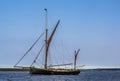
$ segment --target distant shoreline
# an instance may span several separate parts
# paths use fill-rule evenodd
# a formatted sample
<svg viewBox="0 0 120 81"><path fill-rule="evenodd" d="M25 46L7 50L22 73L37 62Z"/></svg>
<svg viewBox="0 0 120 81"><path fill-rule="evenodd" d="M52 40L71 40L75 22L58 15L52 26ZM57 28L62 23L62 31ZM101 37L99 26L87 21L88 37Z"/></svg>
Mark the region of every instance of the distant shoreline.
<svg viewBox="0 0 120 81"><path fill-rule="evenodd" d="M0 68L0 71L29 71L29 69L25 69L15 68Z"/></svg>
<svg viewBox="0 0 120 81"><path fill-rule="evenodd" d="M29 71L29 69L16 68L0 68L0 71ZM98 68L94 69L80 69L81 71L92 70L102 71L103 70L120 70L120 68Z"/></svg>

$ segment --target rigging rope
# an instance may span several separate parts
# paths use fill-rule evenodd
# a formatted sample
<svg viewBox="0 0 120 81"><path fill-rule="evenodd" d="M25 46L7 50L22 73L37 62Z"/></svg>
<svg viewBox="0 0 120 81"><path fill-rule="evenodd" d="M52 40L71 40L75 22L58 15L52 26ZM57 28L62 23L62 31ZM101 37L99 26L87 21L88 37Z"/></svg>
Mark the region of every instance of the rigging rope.
<svg viewBox="0 0 120 81"><path fill-rule="evenodd" d="M26 50L26 52L23 56L14 66L15 67L21 62L24 57L28 54L38 41L43 35L45 33L43 32L39 37L28 50L27 52Z"/></svg>
<svg viewBox="0 0 120 81"><path fill-rule="evenodd" d="M39 56L41 52L44 47L45 43L40 50L35 58L30 66L30 67L35 63Z"/></svg>

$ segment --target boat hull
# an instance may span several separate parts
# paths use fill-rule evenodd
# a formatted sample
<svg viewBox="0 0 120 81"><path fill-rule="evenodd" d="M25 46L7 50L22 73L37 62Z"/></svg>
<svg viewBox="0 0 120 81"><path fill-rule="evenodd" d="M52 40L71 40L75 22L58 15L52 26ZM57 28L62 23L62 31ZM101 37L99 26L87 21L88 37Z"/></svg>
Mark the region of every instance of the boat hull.
<svg viewBox="0 0 120 81"><path fill-rule="evenodd" d="M80 72L80 70L76 70L66 69L41 69L35 68L31 68L30 70L30 74L34 74L43 75L78 75Z"/></svg>

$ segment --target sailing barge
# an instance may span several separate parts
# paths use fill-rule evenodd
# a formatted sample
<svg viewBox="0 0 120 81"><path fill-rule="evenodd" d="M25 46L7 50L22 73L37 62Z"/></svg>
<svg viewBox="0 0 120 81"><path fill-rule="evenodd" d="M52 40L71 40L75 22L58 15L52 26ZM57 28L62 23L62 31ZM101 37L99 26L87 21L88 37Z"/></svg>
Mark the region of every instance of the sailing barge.
<svg viewBox="0 0 120 81"><path fill-rule="evenodd" d="M60 20L58 20L52 32L48 38L48 29L46 26L45 33L45 46L44 44L45 48L45 57L44 64L44 68L37 68L33 66L32 66L35 61L36 63L36 59L37 59L39 55L37 56L35 60L34 60L32 64L29 68L30 70L30 74L34 74L45 75L77 75L81 72L80 71L79 69L76 69L76 62L78 54L80 50L79 48L76 52L75 50L74 59L74 66L73 64L74 68L69 69L63 68L65 69L61 68L62 69L58 68L53 68L53 66L61 66L70 65L73 63L66 64L52 65L52 69L51 66L48 66L48 54L50 53L48 53L51 42L53 37L60 22ZM23 59L25 55L27 55L28 52L32 49L39 39L39 37L37 40L30 48L25 54L17 63L15 66L16 67L20 67L18 66L17 66L19 62ZM45 9L46 15L46 22L47 20L47 9Z"/></svg>

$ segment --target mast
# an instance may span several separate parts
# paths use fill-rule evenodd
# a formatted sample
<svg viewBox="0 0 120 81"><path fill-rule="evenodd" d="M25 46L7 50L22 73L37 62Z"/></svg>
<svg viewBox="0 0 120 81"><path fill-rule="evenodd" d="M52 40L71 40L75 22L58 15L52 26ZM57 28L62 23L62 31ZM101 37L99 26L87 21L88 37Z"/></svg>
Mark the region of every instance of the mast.
<svg viewBox="0 0 120 81"><path fill-rule="evenodd" d="M47 9L45 9L46 13L46 32L45 39L46 37L45 42L46 46L45 44L46 48L45 46L45 63L44 68L47 69L47 65L48 55L49 47L54 34L59 24L60 20L59 19L53 30L49 38L48 39L48 35L47 22Z"/></svg>
<svg viewBox="0 0 120 81"><path fill-rule="evenodd" d="M48 29L46 29L46 34L45 47L45 64L44 68L47 69L47 62L48 52L47 48L48 48L47 38L48 34Z"/></svg>
<svg viewBox="0 0 120 81"><path fill-rule="evenodd" d="M80 50L81 49L78 49L77 53L75 49L74 61L74 69L76 69L76 62L78 54Z"/></svg>
<svg viewBox="0 0 120 81"><path fill-rule="evenodd" d="M46 34L45 32L45 63L44 68L47 69L47 58L48 54L47 49L47 45L48 33L47 25L48 25L47 13L47 9L44 9L46 13L45 20L46 21L45 26L46 24L45 28L46 26L45 30Z"/></svg>

